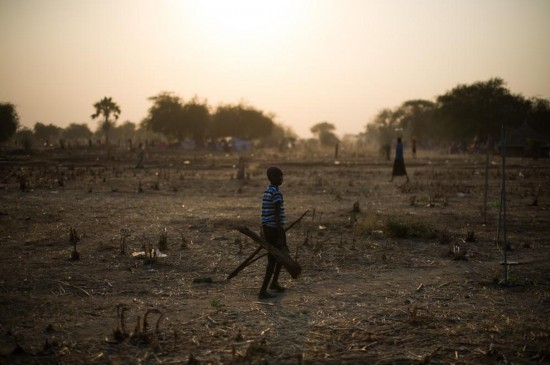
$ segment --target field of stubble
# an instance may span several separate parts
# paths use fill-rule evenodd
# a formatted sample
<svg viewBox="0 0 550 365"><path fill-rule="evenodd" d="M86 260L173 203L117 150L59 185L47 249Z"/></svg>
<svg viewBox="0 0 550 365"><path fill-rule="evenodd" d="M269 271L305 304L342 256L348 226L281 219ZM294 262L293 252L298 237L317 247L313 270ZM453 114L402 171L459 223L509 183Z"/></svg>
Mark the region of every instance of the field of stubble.
<svg viewBox="0 0 550 365"><path fill-rule="evenodd" d="M411 183L399 178L390 183L391 163L367 152L349 153L343 150L337 163L329 154L259 152L231 155L174 151L148 151L143 169L136 169L136 153L93 150L47 151L24 154L0 152L0 363L11 364L405 364L513 364L550 362L550 161L509 158L506 173L506 234L508 245L508 285L504 285L503 247L496 244L499 217L501 172L499 156L491 156L486 223L484 211L485 156L421 154L416 160L406 160ZM242 225L259 232L260 199L267 182L263 171L271 164L279 164L286 176L282 188L289 223L309 209L304 219L287 233L290 250L304 270L297 281L282 273L286 291L271 300L258 301L257 296L265 267L264 257L227 282L226 278L256 247L256 243L234 229ZM238 156L246 157L246 179L236 180Z"/></svg>

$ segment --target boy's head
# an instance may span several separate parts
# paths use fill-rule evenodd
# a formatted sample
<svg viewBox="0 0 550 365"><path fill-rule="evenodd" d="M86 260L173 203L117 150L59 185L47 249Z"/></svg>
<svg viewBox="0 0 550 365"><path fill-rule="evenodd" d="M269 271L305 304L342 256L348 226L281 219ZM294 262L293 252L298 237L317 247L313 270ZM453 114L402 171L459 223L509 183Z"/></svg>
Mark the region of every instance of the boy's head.
<svg viewBox="0 0 550 365"><path fill-rule="evenodd" d="M273 185L281 185L283 181L283 173L281 169L276 166L272 166L267 169L266 173L269 180Z"/></svg>

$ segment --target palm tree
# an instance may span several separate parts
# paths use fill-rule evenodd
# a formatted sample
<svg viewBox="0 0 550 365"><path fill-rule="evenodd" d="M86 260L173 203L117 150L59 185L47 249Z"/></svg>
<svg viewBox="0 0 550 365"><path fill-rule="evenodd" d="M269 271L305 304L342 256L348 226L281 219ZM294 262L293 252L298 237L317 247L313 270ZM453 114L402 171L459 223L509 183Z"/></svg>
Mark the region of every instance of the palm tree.
<svg viewBox="0 0 550 365"><path fill-rule="evenodd" d="M104 117L100 127L103 131L105 135L106 140L106 144L109 145L109 131L113 125L114 126L115 122L118 118L121 112L120 107L113 101L111 97L105 97L93 105L95 109L95 113L91 115L92 120L100 116ZM114 120L110 119L112 113Z"/></svg>

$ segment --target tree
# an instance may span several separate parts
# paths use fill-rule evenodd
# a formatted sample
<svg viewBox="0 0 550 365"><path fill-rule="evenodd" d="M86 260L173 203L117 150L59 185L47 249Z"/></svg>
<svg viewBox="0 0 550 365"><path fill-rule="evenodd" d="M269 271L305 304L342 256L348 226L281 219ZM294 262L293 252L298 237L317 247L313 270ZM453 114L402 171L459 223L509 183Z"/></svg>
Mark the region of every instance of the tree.
<svg viewBox="0 0 550 365"><path fill-rule="evenodd" d="M377 140L384 145L387 141L395 138L397 134L403 134L407 137L415 137L426 142L467 142L476 138L483 139L490 135L497 139L500 134L501 125L516 128L525 122L540 133L550 136L550 100L538 98L526 99L521 95L513 94L505 87L505 83L502 79L497 78L482 82L477 82L470 85L459 85L446 93L437 97L435 103L427 100L408 100L395 109L385 109L379 112L371 123L366 126L368 138Z"/></svg>
<svg viewBox="0 0 550 365"><path fill-rule="evenodd" d="M335 127L332 123L322 122L315 125L310 128L311 133L317 136L322 146L333 146L340 142L337 137L334 133Z"/></svg>
<svg viewBox="0 0 550 365"><path fill-rule="evenodd" d="M19 125L19 117L17 113L16 109L14 105L10 103L0 103L0 143L4 142L10 139L15 133Z"/></svg>
<svg viewBox="0 0 550 365"><path fill-rule="evenodd" d="M174 95L168 92L162 92L157 95L147 98L154 103L148 110L148 116L143 120L142 124L146 126L147 129L164 135L168 137L176 138L178 141L182 141L185 136L185 132L182 126L183 115L183 103L180 97Z"/></svg>
<svg viewBox="0 0 550 365"><path fill-rule="evenodd" d="M211 127L210 134L214 138L230 136L235 136L239 134L242 129L242 120L240 116L240 109L238 106L228 105L221 105L217 107L217 108L212 118L212 123Z"/></svg>
<svg viewBox="0 0 550 365"><path fill-rule="evenodd" d="M426 141L436 138L434 127L435 102L420 99L406 101L396 108L392 110L387 108L382 110L377 114L372 122L367 125L367 134L381 145L387 149L393 140L400 136L409 138L414 137Z"/></svg>
<svg viewBox="0 0 550 365"><path fill-rule="evenodd" d="M106 139L106 143L109 144L109 130L113 127L121 112L120 107L113 101L111 97L105 97L93 105L95 109L95 113L91 115L92 120L101 117L105 118L100 125L100 129L104 132ZM111 120L111 115L112 115L114 120Z"/></svg>
<svg viewBox="0 0 550 365"><path fill-rule="evenodd" d="M550 139L550 100L546 99L538 98L533 98L529 100L530 106L526 119L529 125L538 132L542 134L546 139Z"/></svg>
<svg viewBox="0 0 550 365"><path fill-rule="evenodd" d="M382 145L390 143L396 133L396 130L400 130L399 121L399 113L390 109L386 108L377 113L372 123L367 125L367 132L373 134L378 142Z"/></svg>
<svg viewBox="0 0 550 365"><path fill-rule="evenodd" d="M404 135L409 138L414 137L421 140L428 141L433 139L437 139L436 135L434 115L435 111L435 103L431 101L418 99L419 100L410 100L403 103L398 109L399 121L398 129L400 128L404 130Z"/></svg>
<svg viewBox="0 0 550 365"><path fill-rule="evenodd" d="M114 127L111 131L111 138L114 140L123 141L126 143L128 140L133 139L136 132L136 125L130 121L125 121L124 123L118 126Z"/></svg>
<svg viewBox="0 0 550 365"><path fill-rule="evenodd" d="M237 105L220 105L214 114L212 120L212 125L210 133L212 137L220 137L231 136L249 140L263 138L270 135L274 126L273 115L266 114L262 111L250 106L241 103Z"/></svg>
<svg viewBox="0 0 550 365"><path fill-rule="evenodd" d="M184 128L184 134L191 136L195 142L195 145L200 147L204 146L206 135L210 127L211 119L209 108L206 101L200 102L196 96L190 101L183 105L182 112Z"/></svg>
<svg viewBox="0 0 550 365"><path fill-rule="evenodd" d="M28 128L24 127L22 128L17 130L15 134L15 138L16 144L20 145L26 150L30 150L34 141L34 137L33 132Z"/></svg>
<svg viewBox="0 0 550 365"><path fill-rule="evenodd" d="M38 122L33 126L34 137L36 141L44 143L45 145L49 145L52 141L57 139L61 136L62 129L52 124L45 125L45 124Z"/></svg>
<svg viewBox="0 0 550 365"><path fill-rule="evenodd" d="M477 137L485 137L489 135L498 136L502 124L511 127L517 127L522 124L530 108L529 102L520 95L513 95L505 86L503 79L495 78L484 82L477 82L471 85L460 85L445 94L438 97L435 115L440 124L439 129L442 138L449 140L467 141Z"/></svg>
<svg viewBox="0 0 550 365"><path fill-rule="evenodd" d="M62 131L62 137L68 140L89 139L93 134L86 123L80 124L72 123Z"/></svg>

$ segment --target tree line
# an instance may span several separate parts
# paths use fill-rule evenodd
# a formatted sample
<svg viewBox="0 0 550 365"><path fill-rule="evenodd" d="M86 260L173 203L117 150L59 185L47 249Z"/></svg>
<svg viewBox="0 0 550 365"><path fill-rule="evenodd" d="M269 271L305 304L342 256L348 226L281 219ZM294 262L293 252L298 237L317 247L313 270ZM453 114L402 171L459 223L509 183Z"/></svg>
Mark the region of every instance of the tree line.
<svg viewBox="0 0 550 365"><path fill-rule="evenodd" d="M180 142L191 139L197 147L203 147L207 141L229 137L251 140L260 140L268 144L287 138L294 139L294 132L274 122L275 116L244 103L220 105L213 111L206 101L202 101L195 97L187 101L170 92L163 92L147 99L153 103L146 116L139 125L128 121L117 127L116 123L121 113L121 108L111 97L105 97L92 105L95 111L90 119L98 119L99 123L96 132L92 132L86 123L73 123L64 129L52 124L35 123L33 129L19 128L19 118L15 106L10 103L0 103L0 142L6 142L16 133L17 140L24 144L33 141L43 144L78 140L92 143L92 139L104 138L107 145L112 139L125 141L132 138L142 139L160 137L170 141Z"/></svg>
<svg viewBox="0 0 550 365"><path fill-rule="evenodd" d="M0 102L0 143L10 139L16 132L24 137L32 137L46 143L57 138L69 140L103 137L108 144L110 138L125 139L137 136L158 135L172 141L194 140L195 146L204 146L207 141L219 138L232 137L250 140L277 141L296 138L292 130L274 122L276 116L244 103L219 105L214 109L204 100L194 97L186 101L171 92L162 92L147 99L152 103L146 116L139 125L129 122L116 126L121 110L120 106L108 96L93 104L94 112L90 118L99 120L99 126L95 134L89 129L86 123L78 124L74 123L63 129L50 124L36 123L32 130L19 128L19 119L14 104ZM386 108L377 113L371 123L367 124L364 135L367 141L375 142L383 146L389 144L398 136L408 139L414 138L426 145L436 145L469 142L475 139L485 139L491 135L495 141L499 138L501 126L516 128L526 123L546 141L550 140L550 100L538 97L527 98L522 95L512 93L501 78L494 78L487 81L476 82L469 85L459 85L442 95L436 97L435 101L418 99L406 101L394 108ZM322 145L336 145L338 141L333 123L325 121L314 125L310 130Z"/></svg>
<svg viewBox="0 0 550 365"><path fill-rule="evenodd" d="M59 146L64 147L70 144L98 144L98 141L105 137L105 126L101 125L94 133L86 123L72 123L64 128L51 124L46 124L39 122L35 123L32 129L26 128L18 128L18 117L15 111L9 118L13 121L17 121L17 123L2 123L2 126L8 126L7 130L3 128L0 137L0 142L4 142L13 139L16 144L26 149L30 148L37 145L46 146ZM126 141L130 139L150 139L156 136L145 130L141 129L134 123L127 121L117 126L109 122L109 131L108 135L113 139L119 141ZM0 109L8 109L16 111L12 104L1 104Z"/></svg>
<svg viewBox="0 0 550 365"><path fill-rule="evenodd" d="M518 128L525 122L543 138L550 139L550 100L537 97L527 98L519 94L512 93L506 86L505 82L499 78L494 78L487 81L477 82L467 85L459 85L442 95L436 97L435 101L425 100L409 100L392 109L388 108L381 110L374 118L373 122L366 125L366 134L369 139L375 140L383 145L389 143L398 136L410 139L414 138L424 143L432 145L467 142L477 139L485 140L489 135L495 140L499 139L502 125L511 128Z"/></svg>
<svg viewBox="0 0 550 365"><path fill-rule="evenodd" d="M244 103L234 104L221 104L212 112L206 101L202 101L195 97L186 102L179 97L171 93L164 92L149 98L153 105L149 108L147 117L142 121L142 125L147 129L182 142L186 138L194 140L196 146L204 146L206 140L227 137L234 137L249 140L264 139L276 135L281 136L290 132L275 123L273 114L266 113L254 107Z"/></svg>

